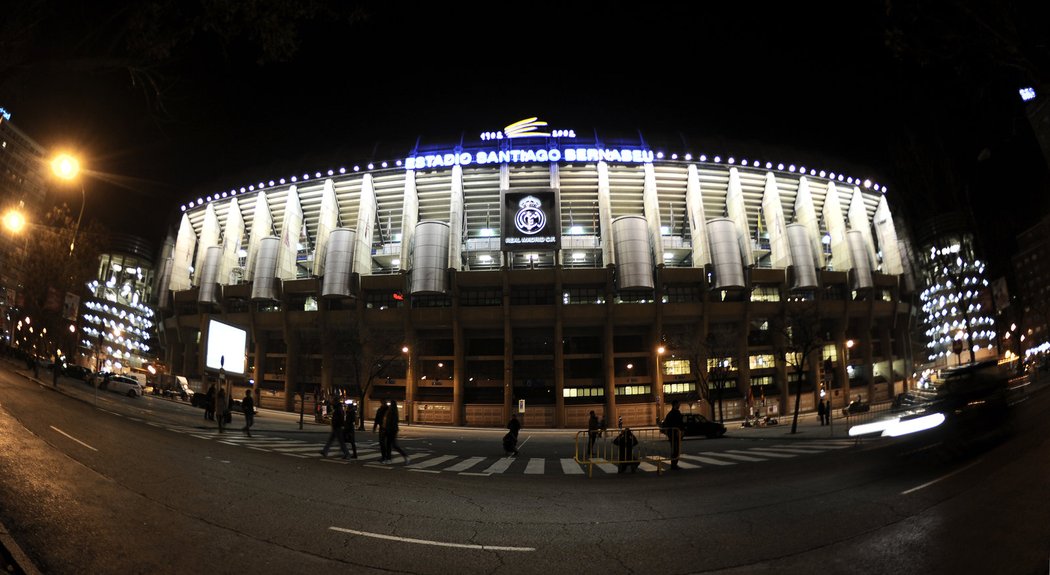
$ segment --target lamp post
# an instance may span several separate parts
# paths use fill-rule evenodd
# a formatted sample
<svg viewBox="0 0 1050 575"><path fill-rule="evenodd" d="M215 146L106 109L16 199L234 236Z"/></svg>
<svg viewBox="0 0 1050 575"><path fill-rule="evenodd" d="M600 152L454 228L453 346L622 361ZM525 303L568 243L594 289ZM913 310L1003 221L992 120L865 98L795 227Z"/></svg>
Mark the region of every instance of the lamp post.
<svg viewBox="0 0 1050 575"><path fill-rule="evenodd" d="M73 156L67 153L61 153L52 160L51 166L54 175L62 180L71 181L77 178L80 172L80 165L78 160ZM83 183L81 181L80 188L82 197L82 201L79 213L74 229L73 236L70 243L70 250L69 255L72 256L75 249L75 245L79 230L86 202L86 195Z"/></svg>

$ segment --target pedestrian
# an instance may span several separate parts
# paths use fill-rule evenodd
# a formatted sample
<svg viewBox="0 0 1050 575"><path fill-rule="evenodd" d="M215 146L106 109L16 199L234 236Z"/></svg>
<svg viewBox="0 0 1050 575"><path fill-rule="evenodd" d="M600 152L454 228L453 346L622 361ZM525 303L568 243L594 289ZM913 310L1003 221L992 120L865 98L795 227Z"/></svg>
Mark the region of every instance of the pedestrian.
<svg viewBox="0 0 1050 575"><path fill-rule="evenodd" d="M517 414L512 414L507 426L508 432L503 439L503 445L505 453L509 456L518 457L518 451L516 447L518 439L518 434L521 428L521 424L517 417Z"/></svg>
<svg viewBox="0 0 1050 575"><path fill-rule="evenodd" d="M386 435L384 432L385 420L385 416L389 407L389 402L382 402L375 415L375 419L373 427L373 433L378 431L381 456L380 463L388 461L390 456Z"/></svg>
<svg viewBox="0 0 1050 575"><path fill-rule="evenodd" d="M827 408L823 397L819 402L817 412L819 420L821 426L824 426L827 412Z"/></svg>
<svg viewBox="0 0 1050 575"><path fill-rule="evenodd" d="M251 437L250 428L253 424L254 416L254 402L251 389L246 389L244 399L243 397L241 405L245 420L245 425L243 430L247 436Z"/></svg>
<svg viewBox="0 0 1050 575"><path fill-rule="evenodd" d="M60 357L56 354L53 359L52 368L53 387L56 388L58 387L58 382L60 371Z"/></svg>
<svg viewBox="0 0 1050 575"><path fill-rule="evenodd" d="M633 449L639 443L636 437L631 431L629 427L623 429L619 435L613 440L613 444L618 447L618 473L622 474L628 467L633 474L641 463L634 459Z"/></svg>
<svg viewBox="0 0 1050 575"><path fill-rule="evenodd" d="M600 428L600 423L596 414L592 409L589 413L588 426L588 436L589 440L588 447L588 458L593 457L595 449L594 450L595 443L598 437Z"/></svg>
<svg viewBox="0 0 1050 575"><path fill-rule="evenodd" d="M224 432L225 422L226 393L224 388L221 386L217 392L215 406L215 413L213 414L218 423L218 428L220 433Z"/></svg>
<svg viewBox="0 0 1050 575"><path fill-rule="evenodd" d="M207 390L204 405L205 412L203 417L207 420L211 420L214 419L215 405L215 397L216 391L213 383Z"/></svg>
<svg viewBox="0 0 1050 575"><path fill-rule="evenodd" d="M357 422L357 416L356 407L352 401L347 403L345 412L344 433L344 441L349 444L352 449L351 459L357 459L357 452L355 436L355 429Z"/></svg>
<svg viewBox="0 0 1050 575"><path fill-rule="evenodd" d="M599 438L603 437L607 429L606 419L604 413L603 414L600 419L599 424L599 431L598 436Z"/></svg>
<svg viewBox="0 0 1050 575"><path fill-rule="evenodd" d="M399 416L396 402L391 402L384 417L384 428L381 433L386 434L386 445L387 455L386 462L390 463L391 452L395 450L404 458L405 466L411 463L409 456L397 443L397 436L399 429Z"/></svg>
<svg viewBox="0 0 1050 575"><path fill-rule="evenodd" d="M679 461L681 446L682 434L684 430L684 422L683 417L679 409L680 402L677 400L673 400L671 409L665 418L662 425L663 430L669 438L671 451L671 469L679 469Z"/></svg>
<svg viewBox="0 0 1050 575"><path fill-rule="evenodd" d="M340 402L334 402L332 408L330 421L331 429L330 434L321 452L322 457L326 457L333 440L337 441L342 452L344 459L349 458L350 453L343 438L345 417Z"/></svg>

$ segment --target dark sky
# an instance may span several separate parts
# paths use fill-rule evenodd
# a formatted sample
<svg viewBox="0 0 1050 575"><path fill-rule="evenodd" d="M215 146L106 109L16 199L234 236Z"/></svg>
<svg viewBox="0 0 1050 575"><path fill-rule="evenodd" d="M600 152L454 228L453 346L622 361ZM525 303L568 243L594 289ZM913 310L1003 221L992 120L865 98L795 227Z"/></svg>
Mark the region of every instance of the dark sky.
<svg viewBox="0 0 1050 575"><path fill-rule="evenodd" d="M887 22L884 3L838 2L799 8L790 3L690 3L682 6L632 2L590 3L515 3L510 11L492 3L332 3L337 12L298 24L297 51L288 61L259 63L262 43L250 33L218 33L201 28L167 57L151 59L127 47L124 3L36 2L45 15L28 53L32 64L0 78L0 105L12 112L14 123L46 146L68 145L79 149L97 175L88 182L88 215L157 242L181 203L216 191L291 174L404 156L414 142L454 142L532 115L578 131L634 133L681 142L682 151L716 151L789 162L821 158L822 165L881 180L891 186L891 207L897 194L920 193L898 178L897 126L904 117L926 118L924 109L900 110L911 101L927 105L940 95L933 80L902 98L902 86L912 76L886 46ZM98 53L124 55L160 78L161 97L151 96L139 76L83 64ZM188 14L226 3L215 0L177 2ZM1034 145L1022 126L1009 128L1011 147ZM348 22L344 17L350 6L361 8L368 17ZM277 0L261 0L243 4L288 6ZM916 128L916 132L935 132L939 123Z"/></svg>

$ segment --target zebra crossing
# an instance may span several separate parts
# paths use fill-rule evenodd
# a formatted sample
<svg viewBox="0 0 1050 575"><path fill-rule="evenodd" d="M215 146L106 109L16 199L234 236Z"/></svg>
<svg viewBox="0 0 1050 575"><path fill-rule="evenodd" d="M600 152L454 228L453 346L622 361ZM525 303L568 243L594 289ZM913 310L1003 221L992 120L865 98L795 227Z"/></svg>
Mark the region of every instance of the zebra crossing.
<svg viewBox="0 0 1050 575"><path fill-rule="evenodd" d="M302 459L316 459L343 465L356 464L382 469L402 468L410 472L427 473L445 473L472 476L488 476L508 474L539 475L583 475L589 472L618 473L618 465L597 460L592 463L580 463L571 458L516 458L489 456L465 456L433 453L425 450L413 450L409 464L401 465L399 456L393 465L380 465L378 445L375 441L359 441L356 460L344 460L339 457L338 448L332 449L330 458L322 458L323 443L256 434L251 437L240 435L237 429L220 434L215 430L203 430L198 427L162 426L169 430L204 440ZM757 447L681 454L678 466L687 470L724 467L788 459L846 448L856 444L852 439L830 439L788 442ZM650 473L659 471L657 465L644 460L638 467L639 472Z"/></svg>

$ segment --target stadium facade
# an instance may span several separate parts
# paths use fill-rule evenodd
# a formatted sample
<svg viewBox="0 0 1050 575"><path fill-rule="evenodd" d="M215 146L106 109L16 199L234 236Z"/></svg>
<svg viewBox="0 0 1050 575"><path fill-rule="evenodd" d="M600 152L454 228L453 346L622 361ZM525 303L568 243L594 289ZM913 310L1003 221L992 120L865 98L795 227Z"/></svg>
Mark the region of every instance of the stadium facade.
<svg viewBox="0 0 1050 575"><path fill-rule="evenodd" d="M812 410L825 392L837 407L860 394L866 400L893 397L912 373L910 321L914 291L909 262L882 185L825 167L658 149L640 140L613 144L530 119L455 145L413 150L401 158L262 181L195 199L182 206L181 223L162 254L157 290L166 360L173 372L210 379L204 357L210 318L248 329L247 372L260 389L282 394L289 410L300 390L365 390L368 414L380 401L402 401L405 418L413 422L458 425L503 426L512 411L523 410L527 426L580 428L591 410L629 425L651 425L679 398L687 408L733 419L752 409L783 412L801 380L803 411ZM791 367L791 318L804 313L816 318L820 342L801 369Z"/></svg>

